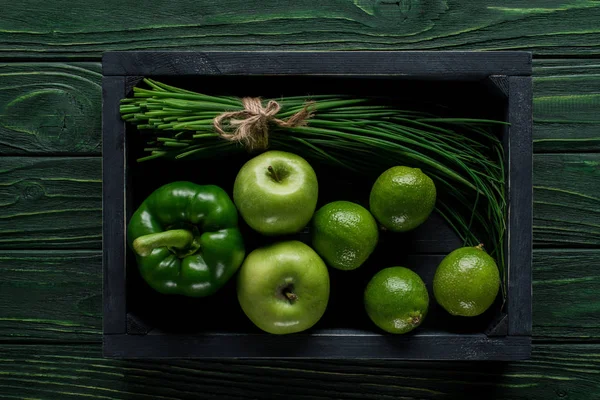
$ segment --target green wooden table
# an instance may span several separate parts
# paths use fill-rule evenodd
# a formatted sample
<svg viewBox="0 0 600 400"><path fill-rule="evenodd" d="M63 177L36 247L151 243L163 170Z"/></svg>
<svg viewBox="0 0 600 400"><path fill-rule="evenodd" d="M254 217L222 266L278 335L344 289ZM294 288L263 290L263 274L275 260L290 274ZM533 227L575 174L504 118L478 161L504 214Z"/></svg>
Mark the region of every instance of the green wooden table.
<svg viewBox="0 0 600 400"><path fill-rule="evenodd" d="M3 1L0 26L0 398L55 399L86 398L109 399L170 399L278 397L283 398L430 398L587 399L600 398L600 111L600 0L543 0L528 2L505 0L297 1L207 0L141 1L92 0L88 1ZM101 192L101 91L100 56L104 50L226 50L388 49L405 50L531 50L534 54L534 165L533 356L530 361L514 363L471 363L252 361L121 362L101 358Z"/></svg>

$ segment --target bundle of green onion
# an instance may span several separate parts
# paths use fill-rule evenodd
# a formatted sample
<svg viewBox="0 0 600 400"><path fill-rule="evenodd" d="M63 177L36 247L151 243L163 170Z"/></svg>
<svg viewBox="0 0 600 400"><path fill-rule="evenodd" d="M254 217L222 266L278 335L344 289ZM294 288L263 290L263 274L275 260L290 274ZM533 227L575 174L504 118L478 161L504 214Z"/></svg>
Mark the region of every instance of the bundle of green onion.
<svg viewBox="0 0 600 400"><path fill-rule="evenodd" d="M490 131L490 127L504 122L488 120L456 118L439 118L420 112L399 109L392 104L373 99L342 96L319 95L308 97L288 97L277 100L281 108L276 118L284 120L303 110L309 100L315 102L309 107L313 114L303 126L281 128L274 125L269 134L269 148L291 151L308 159L328 163L372 178L391 166L404 165L419 168L434 180L438 193L437 209L467 245L483 243L490 254L495 257L504 275L504 261L503 242L506 212L503 148L497 136ZM120 110L123 119L143 130L147 130L145 151L150 153L138 161L163 157L178 159L189 157L216 157L247 150L238 142L225 140L215 131L213 120L222 113L243 110L241 98L225 96L211 96L186 90L148 79L143 79L148 88L134 87L133 97L123 99Z"/></svg>

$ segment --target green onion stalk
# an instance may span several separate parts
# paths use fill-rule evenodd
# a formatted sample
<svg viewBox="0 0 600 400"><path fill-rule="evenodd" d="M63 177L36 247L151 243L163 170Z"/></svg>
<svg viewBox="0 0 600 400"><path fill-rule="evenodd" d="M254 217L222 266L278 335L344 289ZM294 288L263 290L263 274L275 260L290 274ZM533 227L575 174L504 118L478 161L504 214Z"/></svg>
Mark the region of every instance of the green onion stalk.
<svg viewBox="0 0 600 400"><path fill-rule="evenodd" d="M269 124L268 148L294 152L308 159L341 168L366 177L375 178L385 170L396 165L404 165L420 169L434 180L438 194L436 210L450 225L466 246L484 245L490 255L496 259L503 277L502 293L506 299L506 280L504 246L506 213L504 156L502 144L492 128L507 123L502 121L462 118L443 118L420 111L400 109L393 103L371 98L358 98L341 95L317 95L277 98L276 123ZM223 131L239 127L240 121L237 115L242 115L244 109L242 98L227 96L212 96L175 87L150 79L143 79L148 88L133 87L133 95L122 100L120 108L122 119L145 131L146 155L137 161L141 162L159 158L178 159L215 158L256 149L233 134L223 136ZM300 123L285 124L302 113L306 114ZM215 119L221 120L223 115L231 115L222 125L216 126Z"/></svg>

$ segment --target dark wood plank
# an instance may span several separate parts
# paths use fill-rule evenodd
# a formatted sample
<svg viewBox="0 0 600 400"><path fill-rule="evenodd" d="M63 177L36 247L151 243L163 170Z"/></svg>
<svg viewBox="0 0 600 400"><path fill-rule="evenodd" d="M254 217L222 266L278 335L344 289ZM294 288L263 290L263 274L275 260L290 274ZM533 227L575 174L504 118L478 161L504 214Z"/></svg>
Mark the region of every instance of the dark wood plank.
<svg viewBox="0 0 600 400"><path fill-rule="evenodd" d="M97 63L66 64L62 63L10 63L0 65L0 155L25 154L99 154L101 133L100 124L101 111L99 106L101 101L100 68Z"/></svg>
<svg viewBox="0 0 600 400"><path fill-rule="evenodd" d="M35 248L86 248L97 249L101 248L101 205L102 187L100 158L0 157L0 249Z"/></svg>
<svg viewBox="0 0 600 400"><path fill-rule="evenodd" d="M600 153L590 154L540 154L534 156L534 243L539 246L564 247L592 246L597 247L600 243L600 198L598 194L600 178Z"/></svg>
<svg viewBox="0 0 600 400"><path fill-rule="evenodd" d="M534 151L539 152L587 152L600 150L600 94L598 90L600 86L600 62L596 59L547 59L549 60L534 60Z"/></svg>
<svg viewBox="0 0 600 400"><path fill-rule="evenodd" d="M0 154L12 155L35 154L100 154L101 129L100 116L101 79L99 63L10 63L0 65L0 111ZM600 76L600 63L593 59L539 59L534 61L534 148L536 152L595 151L600 150L600 115L597 111L599 98L596 90Z"/></svg>
<svg viewBox="0 0 600 400"><path fill-rule="evenodd" d="M493 75L531 76L531 54L524 52L447 52L443 54L439 52L380 52L376 51L360 52L333 51L329 52L183 52L141 52L108 52L103 55L103 74L121 76L125 75L134 76L161 75L171 76L192 75L263 75L268 74L305 75L347 75L368 76L391 75L401 78L406 75L408 79L436 79L481 80Z"/></svg>
<svg viewBox="0 0 600 400"><path fill-rule="evenodd" d="M549 249L536 251L533 264L533 278L534 308L533 306L534 333L535 337L550 337L558 339L596 339L600 337L600 304L598 296L598 289L600 285L600 250L559 250Z"/></svg>
<svg viewBox="0 0 600 400"><path fill-rule="evenodd" d="M99 249L101 245L101 158L88 158L0 157L0 194L3 200L0 209L0 248L8 249L25 248L80 248ZM600 245L600 224L599 201L597 194L600 154L540 154L534 156L534 246L550 246L575 247Z"/></svg>
<svg viewBox="0 0 600 400"><path fill-rule="evenodd" d="M101 341L102 302L101 295L102 276L100 251L28 251L0 251L0 340L7 341L65 340L76 341ZM600 281L600 250L575 249L567 250L542 249L534 251L533 264L533 334L535 338L547 339L574 338L594 340L600 338L600 315L598 311L597 288Z"/></svg>
<svg viewBox="0 0 600 400"><path fill-rule="evenodd" d="M541 0L533 4L510 1L474 0L451 2L442 0L428 1L370 1L364 0L315 3L308 0L290 2L229 0L220 2L183 0L169 2L127 3L114 0L96 0L80 3L58 0L33 7L31 2L11 2L3 7L3 36L0 54L3 58L20 57L98 57L105 50L183 50L274 49L278 50L337 49L469 50L532 49L538 54L599 54L600 37L596 24L600 17L600 5L595 1L575 1L558 3L553 0Z"/></svg>
<svg viewBox="0 0 600 400"><path fill-rule="evenodd" d="M4 398L69 399L75 398L124 399L132 400L143 399L179 400L204 398L233 399L275 398L298 399L436 399L445 398L478 399L544 400L562 398L573 400L593 400L599 398L600 386L598 345L553 345L535 345L532 361L505 363L465 362L460 363L436 362L359 361L355 360L333 361L200 360L194 361L119 361L102 358L99 345L68 346L18 345L0 345L0 392Z"/></svg>
<svg viewBox="0 0 600 400"><path fill-rule="evenodd" d="M102 292L101 270L102 256L99 251L28 251L0 251L0 340L20 341L28 340L83 341L98 341L101 330L101 316Z"/></svg>
<svg viewBox="0 0 600 400"><path fill-rule="evenodd" d="M318 335L284 335L270 336L262 334L227 335L213 334L198 336L152 335L108 335L103 338L105 356L115 358L166 358L170 359L191 358L249 358L266 360L275 358L306 359L346 359L447 360L492 360L501 361L522 360L530 358L531 350L531 338L523 336L507 337L488 337L483 334L433 334L424 332L411 335L391 337L377 333L367 332L358 335L355 331L347 332L337 330L332 332L321 331Z"/></svg>
<svg viewBox="0 0 600 400"><path fill-rule="evenodd" d="M125 212L125 190L126 186L125 161L124 154L127 154L125 140L125 124L119 115L119 103L125 92L125 77L103 77L103 101L102 105L103 113L103 162L102 166L103 186L102 196L103 216L103 260L105 273L103 283L104 307L103 322L104 332L114 334L126 332L126 321L125 270L123 263L125 256L125 233L126 229Z"/></svg>
<svg viewBox="0 0 600 400"><path fill-rule="evenodd" d="M100 158L23 158L5 157L0 160L2 175L0 190L6 202L0 209L1 244L3 248L101 248L101 211ZM585 246L598 246L598 236L594 224L598 226L598 200L595 194L600 154L582 155L536 155L535 206L535 238L538 245ZM584 312L585 318L577 318L577 313L565 314L576 316L564 323L548 320L562 306L561 297L549 290L541 296L534 285L534 335L538 335L536 326L540 326L539 335L544 337L572 336L598 338L598 325L594 317L595 305L592 288L598 276L576 279L579 275L572 275L574 285L567 285L562 293L574 309L581 302L589 305ZM43 322L35 322L41 316L33 312L36 308L35 298L29 296L29 291L19 289L21 319L30 319L32 327L28 334L33 338L59 339L64 334L46 329ZM539 272L540 265L553 274L563 270L586 273L575 257L573 263L565 263L569 258L565 256L549 266L536 263L535 282L543 281L545 272ZM52 298L75 298L80 291L78 286L56 286L51 279L47 287L52 290ZM2 325L2 338L14 334L15 323L5 321ZM600 265L598 253L591 253L589 265ZM9 300L3 300L4 307L8 307L16 293L13 287ZM86 319L72 321L77 325L88 326ZM93 274L82 261L81 268L88 274ZM9 308L3 315L15 315L15 309ZM93 317L98 321L100 310L96 308ZM21 287L8 279L4 284ZM75 325L73 335L79 337L78 329ZM97 325L92 331L99 333L101 328ZM553 258L546 257L544 263Z"/></svg>
<svg viewBox="0 0 600 400"><path fill-rule="evenodd" d="M508 248L507 255L510 266L508 275L509 297L507 306L508 320L508 330L510 335L531 335L532 316L531 311L531 300L532 224L532 167L533 163L532 146L532 121L531 117L532 97L532 79L527 77L509 77L509 110L510 122L508 142L508 190L509 196L507 244Z"/></svg>

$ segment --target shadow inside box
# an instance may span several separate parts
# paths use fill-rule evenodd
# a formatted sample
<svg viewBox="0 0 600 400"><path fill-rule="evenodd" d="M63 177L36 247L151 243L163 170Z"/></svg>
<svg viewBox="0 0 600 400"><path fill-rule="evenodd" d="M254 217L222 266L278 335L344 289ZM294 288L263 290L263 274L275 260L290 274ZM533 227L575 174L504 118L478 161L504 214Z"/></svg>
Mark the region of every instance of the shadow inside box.
<svg viewBox="0 0 600 400"><path fill-rule="evenodd" d="M237 300L235 276L215 294L205 298L197 299L180 296L163 296L146 285L134 268L128 268L128 334L142 334L164 332L180 334L236 333L253 334L264 333L253 325L243 312ZM382 266L367 263L356 271L341 271L330 269L331 290L327 310L319 322L311 329L304 333L328 333L332 332L357 333L373 333L386 334L371 322L364 309L363 297L364 289L369 280ZM500 302L491 307L487 312L477 317L469 318L451 316L436 303L432 293L430 278L432 265L424 263L416 264L408 261L413 257L407 256L404 262L398 262L393 265L404 265L416 271L425 280L430 296L430 304L427 316L420 327L407 335L421 334L476 333L485 333L496 318Z"/></svg>
<svg viewBox="0 0 600 400"><path fill-rule="evenodd" d="M498 313L499 305L492 307L484 314L475 318L459 318L451 316L437 305L432 290L433 277L437 267L445 255L462 244L460 240L444 220L435 211L425 223L413 231L406 233L396 233L381 231L378 246L366 263L356 270L344 271L329 268L331 285L328 307L323 317L308 333L319 333L335 331L383 333L369 319L364 309L363 296L365 287L374 274L381 269L394 266L403 266L416 271L426 284L430 295L430 306L427 318L413 334L430 332L447 333L484 333ZM128 334L140 334L164 332L182 334L227 333L262 333L245 315L238 303L236 291L236 275L213 296L197 299L180 296L166 296L154 291L140 277L132 251L127 249L127 294ZM165 183L175 180L190 180L199 184L218 184L232 196L232 187L238 170L250 156L240 155L219 162L218 173L208 173L215 170L211 160L178 162L141 163L130 169L132 212L155 189ZM372 183L369 179L357 179L342 171L333 171L328 167L329 174L323 174L321 166L315 163L314 168L319 178L320 190L317 208L331 201L340 200L352 201L368 208L368 197ZM259 247L282 240L298 240L311 245L310 224L299 234L279 237L265 237L254 231L240 218L240 228L244 237L247 254Z"/></svg>
<svg viewBox="0 0 600 400"><path fill-rule="evenodd" d="M329 307L323 318L327 323L323 326L332 327L350 327L356 329L367 329L373 332L382 333L370 320L365 312L363 295L366 287L371 278L380 270L384 268L399 266L409 268L418 274L426 285L429 295L429 311L421 326L409 334L432 333L484 333L496 319L502 302L499 295L497 303L480 316L468 318L452 316L447 312L435 301L432 284L434 275L438 265L450 250L432 254L416 254L409 250L415 247L407 236L390 233L382 233L377 249L365 264L353 271L341 271L330 268L331 290Z"/></svg>
<svg viewBox="0 0 600 400"><path fill-rule="evenodd" d="M310 331L315 332L340 329L382 333L372 323L364 311L363 294L368 281L380 269L392 266L406 266L419 274L426 284L430 294L430 308L428 317L415 333L430 331L453 333L466 332L483 333L499 314L500 304L496 305L479 317L464 319L452 317L436 304L432 291L433 273L444 256L463 244L441 216L434 212L422 226L408 233L381 232L378 247L366 263L355 271L340 271L330 268L331 290L329 304L325 315ZM162 295L152 290L140 277L131 250L127 248L127 309L130 333L164 332L198 334L209 332L261 333L246 317L238 304L235 286L235 276L213 296L199 299ZM128 125L127 130L127 215L129 216L152 191L164 184L177 180L188 180L200 184L214 184L220 186L231 196L235 178L242 165L253 156L241 152L221 159L185 160L172 161L160 159L139 163L135 159L144 156L143 133ZM498 118L504 111L504 107L492 107L478 100L485 97L494 103L501 100L487 94L487 89L479 83L387 81L368 79L353 87L347 87L347 78L281 77L277 79L283 84L293 79L294 85L285 90L298 91L299 86L310 90L318 87L318 92L354 92L367 94L397 92L404 102L417 103L426 108L432 90L439 92L442 104L452 104L461 114L473 117ZM309 160L315 169L319 182L319 198L317 208L331 201L342 200L355 202L368 208L369 193L376 176L357 177L351 173ZM239 94L230 91L243 86L247 95L261 94L265 97L283 95L279 92L282 85L270 85L266 93L264 84L266 77L210 77L183 82L183 78L164 78L166 83L214 94ZM268 238L253 232L240 217L240 228L244 237L247 254L254 249L279 240L295 239L310 244L310 225L298 234L287 237ZM456 89L460 88L466 99L458 105L455 100Z"/></svg>

